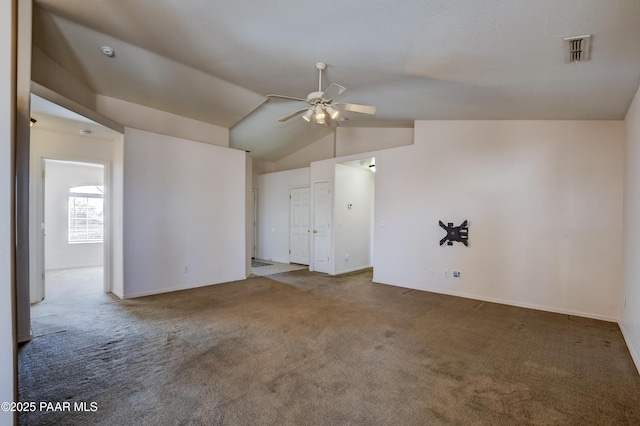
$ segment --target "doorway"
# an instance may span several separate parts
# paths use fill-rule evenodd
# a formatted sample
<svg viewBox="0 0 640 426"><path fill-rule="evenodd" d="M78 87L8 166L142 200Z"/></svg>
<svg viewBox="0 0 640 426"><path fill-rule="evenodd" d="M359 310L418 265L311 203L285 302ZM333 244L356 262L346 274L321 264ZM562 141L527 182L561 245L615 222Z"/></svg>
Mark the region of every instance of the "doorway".
<svg viewBox="0 0 640 426"><path fill-rule="evenodd" d="M77 269L82 266L100 268L97 282L100 293L112 292L119 297L123 297L122 264L123 238L122 234L124 127L90 111L85 111L88 116L81 115L63 106L67 101L63 98L56 98L57 103L33 93L31 97L31 108L32 126L30 132L29 243L29 294L26 302L37 303L50 296L45 290L46 272ZM94 224L102 222L102 243L95 229L85 229L83 237L79 231L69 236L69 206L70 196L85 204L85 210L90 207L92 217L88 220ZM45 208L45 197L49 198L55 191L50 188L52 184L45 185L45 179L53 178L60 168L69 179L59 192L55 207ZM73 178L71 170L88 169L93 173L85 171ZM58 217L45 219L53 210L58 209ZM51 246L54 236L52 232L57 233L58 245ZM89 261L100 249L102 254L97 260ZM79 226L86 217L75 217L76 222ZM96 199L102 197L102 212ZM20 309L29 310L29 305L21 305ZM88 214L77 210L80 216Z"/></svg>
<svg viewBox="0 0 640 426"><path fill-rule="evenodd" d="M332 248L334 256L333 273L337 274L350 272L373 267L375 171L375 157L343 162L335 165L333 207L333 243Z"/></svg>
<svg viewBox="0 0 640 426"><path fill-rule="evenodd" d="M54 159L42 159L42 166L41 238L40 251L40 267L42 279L37 294L32 295L32 303L53 297L62 297L69 294L106 292L105 283L105 242L108 238L105 222L106 201L105 194L106 169L104 164Z"/></svg>

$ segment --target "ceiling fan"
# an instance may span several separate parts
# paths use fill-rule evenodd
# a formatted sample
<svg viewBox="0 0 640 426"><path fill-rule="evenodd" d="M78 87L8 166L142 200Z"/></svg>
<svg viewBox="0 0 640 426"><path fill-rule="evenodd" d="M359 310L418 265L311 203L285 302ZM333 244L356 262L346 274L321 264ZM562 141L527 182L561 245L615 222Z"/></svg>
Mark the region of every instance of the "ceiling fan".
<svg viewBox="0 0 640 426"><path fill-rule="evenodd" d="M282 117L278 121L283 122L301 114L303 119L310 123L313 119L319 124L326 124L331 127L335 127L339 125L339 117L342 111L347 111L372 115L376 113L376 106L371 106L347 103L334 102L334 100L347 89L343 86L333 83L324 91L322 91L322 71L326 69L326 63L317 62L316 67L319 73L319 79L318 90L308 94L306 99L282 95L272 94L267 95L268 98L278 98L306 102L309 106Z"/></svg>

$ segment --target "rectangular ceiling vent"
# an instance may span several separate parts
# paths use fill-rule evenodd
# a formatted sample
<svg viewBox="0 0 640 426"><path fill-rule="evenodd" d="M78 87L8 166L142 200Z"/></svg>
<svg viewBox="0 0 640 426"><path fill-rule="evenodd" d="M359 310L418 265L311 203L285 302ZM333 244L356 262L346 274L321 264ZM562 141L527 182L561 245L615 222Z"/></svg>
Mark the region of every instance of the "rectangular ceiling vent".
<svg viewBox="0 0 640 426"><path fill-rule="evenodd" d="M590 35L586 35L582 36L574 37L564 39L565 62L569 63L586 61L590 59Z"/></svg>

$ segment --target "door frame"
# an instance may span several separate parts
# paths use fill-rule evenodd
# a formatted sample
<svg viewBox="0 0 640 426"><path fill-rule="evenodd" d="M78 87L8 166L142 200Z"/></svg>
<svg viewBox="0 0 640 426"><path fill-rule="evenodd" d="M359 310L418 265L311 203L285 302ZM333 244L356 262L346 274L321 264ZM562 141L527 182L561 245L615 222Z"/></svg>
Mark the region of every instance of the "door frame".
<svg viewBox="0 0 640 426"><path fill-rule="evenodd" d="M49 160L64 162L94 164L103 166L104 198L103 196L104 226L103 255L103 292L107 293L112 291L112 260L111 255L113 228L112 213L111 161L82 158L70 156L60 157L42 156L35 162L36 172L36 206L35 223L32 227L35 231L35 240L36 244L35 251L31 253L35 258L34 267L31 268L34 274L31 287L31 303L35 303L43 300L45 296L45 248L43 223L46 227L44 219L45 209L45 187L44 182L45 162Z"/></svg>
<svg viewBox="0 0 640 426"><path fill-rule="evenodd" d="M257 219L258 221L258 190L254 188L252 191L252 214L253 228L252 233L253 231L252 246L251 257L252 259L256 258L257 250L258 228Z"/></svg>

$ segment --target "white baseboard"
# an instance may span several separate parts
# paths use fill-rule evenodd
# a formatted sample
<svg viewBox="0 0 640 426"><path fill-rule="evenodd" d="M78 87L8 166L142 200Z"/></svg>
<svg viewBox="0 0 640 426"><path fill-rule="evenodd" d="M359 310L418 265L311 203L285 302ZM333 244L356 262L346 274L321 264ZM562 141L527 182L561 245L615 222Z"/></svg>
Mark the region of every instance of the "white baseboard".
<svg viewBox="0 0 640 426"><path fill-rule="evenodd" d="M118 291L112 289L110 292L120 299L124 299L124 297L122 293Z"/></svg>
<svg viewBox="0 0 640 426"><path fill-rule="evenodd" d="M640 374L640 358L637 353L626 330L622 321L619 321L618 324L621 331L627 347L631 355L633 361L639 374Z"/></svg>
<svg viewBox="0 0 640 426"><path fill-rule="evenodd" d="M209 282L179 286L148 291L128 294L125 294L120 298L125 299L129 299L153 295L173 292L176 291L186 290L196 288L225 283L244 280L245 278L241 275L235 277L231 277L214 282Z"/></svg>
<svg viewBox="0 0 640 426"><path fill-rule="evenodd" d="M373 282L400 287L448 295L501 304L512 306L549 312L570 315L618 323L618 318L614 317L591 313L564 309L556 307L552 307L496 298L487 297L479 295L471 294L460 292L448 292L437 289L428 289L415 287L377 280L374 278Z"/></svg>
<svg viewBox="0 0 640 426"><path fill-rule="evenodd" d="M370 268L373 266L369 265L367 266L362 266L348 269L344 270L337 271L334 273L329 275L338 275L347 273L354 272Z"/></svg>

